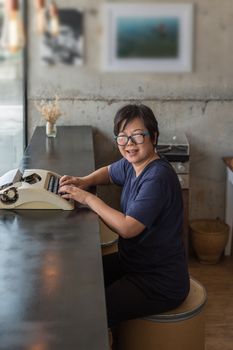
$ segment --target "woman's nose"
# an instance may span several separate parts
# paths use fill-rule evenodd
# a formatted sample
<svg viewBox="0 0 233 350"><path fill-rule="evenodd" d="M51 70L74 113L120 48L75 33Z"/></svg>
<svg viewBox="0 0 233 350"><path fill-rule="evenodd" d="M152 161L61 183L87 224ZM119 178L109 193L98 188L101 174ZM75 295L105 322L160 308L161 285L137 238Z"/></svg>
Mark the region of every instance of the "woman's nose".
<svg viewBox="0 0 233 350"><path fill-rule="evenodd" d="M134 144L134 143L131 136L130 138L129 136L127 144Z"/></svg>

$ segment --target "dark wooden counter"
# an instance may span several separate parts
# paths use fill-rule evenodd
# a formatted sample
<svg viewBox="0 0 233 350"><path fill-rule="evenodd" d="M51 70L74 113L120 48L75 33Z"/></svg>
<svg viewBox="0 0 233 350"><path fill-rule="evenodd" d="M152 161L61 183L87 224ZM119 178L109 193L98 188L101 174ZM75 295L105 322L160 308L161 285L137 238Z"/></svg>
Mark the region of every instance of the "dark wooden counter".
<svg viewBox="0 0 233 350"><path fill-rule="evenodd" d="M63 174L69 174L81 176L88 174L95 169L93 144L91 127L87 126L63 126L58 128L57 138L48 138L45 134L45 128L41 127L37 127L30 143L26 150L21 166L21 168L41 168L51 170Z"/></svg>
<svg viewBox="0 0 233 350"><path fill-rule="evenodd" d="M0 350L104 350L108 348L107 325L106 318L104 292L98 218L92 211L84 208L78 208L73 211L51 210L0 210ZM57 138L49 139L45 137L45 128L39 127L35 132L21 164L23 168L40 168L68 174L84 175L94 169L94 160L91 127L59 127Z"/></svg>

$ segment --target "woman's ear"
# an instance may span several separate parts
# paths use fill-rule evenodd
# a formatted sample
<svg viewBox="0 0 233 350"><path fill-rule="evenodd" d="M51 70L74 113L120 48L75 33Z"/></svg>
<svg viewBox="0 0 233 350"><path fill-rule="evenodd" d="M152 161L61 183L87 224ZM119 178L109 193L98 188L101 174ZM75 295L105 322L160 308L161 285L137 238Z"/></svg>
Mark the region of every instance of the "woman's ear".
<svg viewBox="0 0 233 350"><path fill-rule="evenodd" d="M155 132L154 135L152 142L153 142L154 147L156 147L157 143L157 132Z"/></svg>

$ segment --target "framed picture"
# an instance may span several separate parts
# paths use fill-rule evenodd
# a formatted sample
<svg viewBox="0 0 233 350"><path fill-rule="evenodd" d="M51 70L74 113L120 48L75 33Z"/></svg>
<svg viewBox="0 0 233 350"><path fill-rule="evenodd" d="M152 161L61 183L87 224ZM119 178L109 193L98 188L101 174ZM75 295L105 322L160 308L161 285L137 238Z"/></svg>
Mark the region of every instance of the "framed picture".
<svg viewBox="0 0 233 350"><path fill-rule="evenodd" d="M193 4L119 4L108 3L103 5L104 26L103 31L103 46L102 50L103 54L103 70L108 71L140 71L144 72L148 71L157 72L190 72L192 68L193 11Z"/></svg>
<svg viewBox="0 0 233 350"><path fill-rule="evenodd" d="M84 57L84 44L83 21L83 11L75 9L58 9L59 23L59 32L58 36L54 36L47 30L44 34L42 38L41 45L41 58L42 62L48 65L55 65L59 64L70 65L83 65Z"/></svg>

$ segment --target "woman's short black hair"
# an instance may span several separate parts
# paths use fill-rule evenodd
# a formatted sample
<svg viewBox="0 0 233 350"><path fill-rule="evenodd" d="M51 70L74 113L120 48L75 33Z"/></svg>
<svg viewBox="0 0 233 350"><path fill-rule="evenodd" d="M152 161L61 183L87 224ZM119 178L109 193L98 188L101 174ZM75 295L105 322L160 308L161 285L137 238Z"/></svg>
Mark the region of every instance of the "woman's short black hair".
<svg viewBox="0 0 233 350"><path fill-rule="evenodd" d="M136 118L140 118L143 122L145 126L149 133L151 139L154 144L155 147L157 144L159 133L158 123L156 118L152 110L147 106L143 104L128 104L119 109L116 114L114 120L114 134L117 136L119 133L121 128L123 131L128 124L129 123ZM157 135L156 140L155 137L155 132Z"/></svg>

